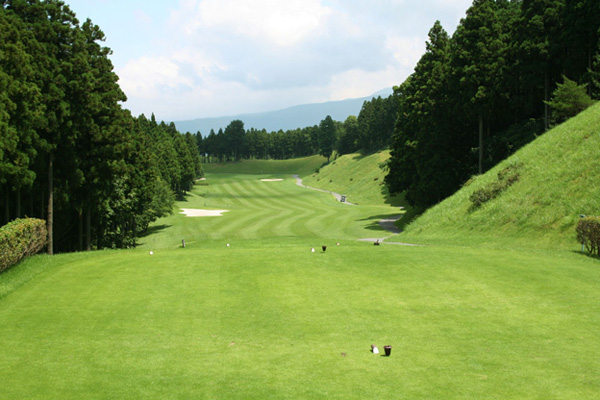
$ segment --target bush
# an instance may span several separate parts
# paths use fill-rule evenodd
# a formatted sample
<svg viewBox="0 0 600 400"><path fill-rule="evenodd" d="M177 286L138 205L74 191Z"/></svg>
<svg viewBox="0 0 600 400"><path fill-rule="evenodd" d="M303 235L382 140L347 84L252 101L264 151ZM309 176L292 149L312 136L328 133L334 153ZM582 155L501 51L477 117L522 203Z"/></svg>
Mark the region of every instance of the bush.
<svg viewBox="0 0 600 400"><path fill-rule="evenodd" d="M486 185L486 186L473 192L469 198L472 203L472 207L476 208L500 195L505 190L517 181L520 176L518 170L521 166L520 162L510 165L499 172L497 176L498 180Z"/></svg>
<svg viewBox="0 0 600 400"><path fill-rule="evenodd" d="M579 85L575 82L563 76L564 83L562 84L558 83L556 89L553 93L552 101L546 102L550 107L552 111L552 119L555 124L561 123L572 117L573 117L593 104L594 102L587 94L585 85Z"/></svg>
<svg viewBox="0 0 600 400"><path fill-rule="evenodd" d="M577 236L577 240L581 243L585 245L590 254L598 256L600 255L600 217L585 217L580 219L576 229Z"/></svg>
<svg viewBox="0 0 600 400"><path fill-rule="evenodd" d="M46 221L38 219L17 219L0 228L0 272L19 262L23 258L34 254L41 250L47 243L47 236Z"/></svg>

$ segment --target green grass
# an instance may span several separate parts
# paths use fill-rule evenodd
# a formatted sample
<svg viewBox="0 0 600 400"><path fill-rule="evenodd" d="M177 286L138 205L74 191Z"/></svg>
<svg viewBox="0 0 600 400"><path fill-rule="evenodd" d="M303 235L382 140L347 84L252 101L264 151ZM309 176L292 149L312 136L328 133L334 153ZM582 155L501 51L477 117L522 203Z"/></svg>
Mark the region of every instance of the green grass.
<svg viewBox="0 0 600 400"><path fill-rule="evenodd" d="M485 174L476 178L472 183L430 210L406 228L406 232L400 235L403 240L425 243L450 243L528 248L560 248L566 250L575 250L579 246L575 240L575 227L581 215L600 215L600 169L597 162L600 158L600 103L543 135ZM496 198L477 209L472 209L469 197L473 192L496 180L498 171L517 163L522 165L519 169L520 179Z"/></svg>
<svg viewBox="0 0 600 400"><path fill-rule="evenodd" d="M310 186L330 190L347 195L348 201L363 205L387 205L408 207L402 196L390 196L384 181L387 172L380 167L390 156L389 151L383 151L369 155L351 154L342 156L332 161L327 165L305 177L304 183Z"/></svg>
<svg viewBox="0 0 600 400"><path fill-rule="evenodd" d="M318 246L321 239L330 239L336 241L389 236L389 233L382 231L378 224L379 219L398 214L398 210L386 205L352 206L337 202L332 195L296 186L296 180L290 175L262 175L215 173L208 173L207 186L197 186L185 201L177 204L178 208L230 210L219 217L206 217L190 218L176 212L173 216L159 220L150 231L154 234L140 239L142 245L149 248L172 247L180 247L182 239L186 239L186 245L193 246L200 245L207 241L220 240L231 241L278 238L295 238ZM265 182L260 180L271 178L283 179L283 181Z"/></svg>
<svg viewBox="0 0 600 400"><path fill-rule="evenodd" d="M57 256L57 264L0 301L0 364L5 399L90 398L291 398L524 399L598 398L600 362L593 349L600 347L600 304L598 300L600 273L595 260L566 253L548 255L449 247L426 247L374 246L347 240L316 254L297 242L280 239L263 244L256 240L227 248L220 242L196 248L158 250L151 256L145 251L113 251ZM394 346L390 359L372 354L369 350L371 344ZM45 263L45 256L28 261Z"/></svg>
<svg viewBox="0 0 600 400"><path fill-rule="evenodd" d="M204 171L209 173L258 174L281 175L289 175L293 174L306 175L312 173L326 162L326 158L321 156L312 156L288 160L246 160L238 162L218 163L212 163L202 164Z"/></svg>
<svg viewBox="0 0 600 400"><path fill-rule="evenodd" d="M290 174L312 175L317 158L285 162L280 170L274 161L207 166L207 186L199 185L178 208L229 209L222 217L189 218L177 213L156 222L137 249L31 257L0 275L0 398L5 399L300 399L599 399L600 361L595 350L600 347L600 271L598 260L578 253L577 243L549 248L547 244L569 239L572 222L522 225L498 224L505 212L498 209L494 225L490 212L504 202L525 205L523 182L539 185L528 192L549 203L546 207L560 211L565 197L580 205L593 203L588 194L536 193L556 187L553 183L542 184L545 171L572 191L564 172L547 158L537 167L527 152L537 154L534 146L517 154L523 165L521 180L496 199L475 211L466 211L469 193L495 179L495 175L485 175L411 225L408 232L390 239L424 241L434 245L415 247L359 242L358 238L386 236L377 225L378 218L398 213L381 194L358 206L341 205L329 194L298 187ZM352 156L337 161L366 185L353 187L358 198L368 199L366 181L352 162L367 162ZM594 120L588 120L558 133L566 155L571 140L597 145L595 133L580 139L566 137ZM581 155L581 183L597 176L593 164ZM391 358L371 354L370 345L393 345ZM538 154L556 154L551 132L538 143L550 142ZM533 222L539 215L554 215L540 209L528 210ZM331 165L320 171L340 177ZM283 178L282 182L260 182L261 178ZM565 155L557 161L576 167ZM515 219L526 212L514 206Z"/></svg>

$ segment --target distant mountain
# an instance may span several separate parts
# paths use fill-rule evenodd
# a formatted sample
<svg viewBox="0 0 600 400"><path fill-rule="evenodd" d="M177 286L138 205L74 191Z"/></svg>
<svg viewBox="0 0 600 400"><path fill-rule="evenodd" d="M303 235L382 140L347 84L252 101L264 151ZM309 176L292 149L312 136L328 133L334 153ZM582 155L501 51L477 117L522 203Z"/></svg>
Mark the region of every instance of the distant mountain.
<svg viewBox="0 0 600 400"><path fill-rule="evenodd" d="M199 131L206 137L212 128L216 133L220 128L225 129L232 120L240 120L244 122L244 128L247 130L251 128L259 129L265 129L269 132L281 130L288 130L316 125L328 115L337 121L343 121L350 115L358 116L364 102L378 96L386 97L392 94L393 90L389 88L375 93L367 97L301 105L275 111L259 113L253 113L230 116L197 119L182 121L174 121L178 131L183 133L188 132L195 133Z"/></svg>

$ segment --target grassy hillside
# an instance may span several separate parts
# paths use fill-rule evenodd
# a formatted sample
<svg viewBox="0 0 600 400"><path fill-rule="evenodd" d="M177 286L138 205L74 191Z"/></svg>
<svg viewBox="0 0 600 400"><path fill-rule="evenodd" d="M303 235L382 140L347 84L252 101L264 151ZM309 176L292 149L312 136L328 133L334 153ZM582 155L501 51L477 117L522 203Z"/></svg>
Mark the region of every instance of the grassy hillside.
<svg viewBox="0 0 600 400"><path fill-rule="evenodd" d="M574 230L580 215L600 215L600 103L540 137L482 176L477 177L451 197L432 208L411 224L401 236L405 240L429 243L454 243L528 247L534 246L559 248L571 250L578 250ZM474 209L469 198L476 191L499 181L497 174L512 165L519 175L518 180L497 197Z"/></svg>
<svg viewBox="0 0 600 400"><path fill-rule="evenodd" d="M406 206L402 196L390 196L384 181L386 173L380 166L389 158L389 151L384 151L365 156L358 154L351 154L342 156L304 178L304 183L309 186L329 190L347 195L348 201L358 204L372 205L387 204L395 206Z"/></svg>

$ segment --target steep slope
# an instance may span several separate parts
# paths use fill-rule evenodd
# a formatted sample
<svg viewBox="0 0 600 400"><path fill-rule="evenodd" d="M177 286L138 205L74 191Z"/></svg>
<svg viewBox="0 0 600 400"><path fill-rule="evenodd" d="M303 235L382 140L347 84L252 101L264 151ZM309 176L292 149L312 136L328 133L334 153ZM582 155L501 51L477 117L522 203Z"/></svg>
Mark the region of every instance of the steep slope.
<svg viewBox="0 0 600 400"><path fill-rule="evenodd" d="M454 195L429 210L411 224L401 236L405 240L432 243L486 244L492 245L526 247L550 247L574 250L578 248L574 230L580 215L600 215L600 103L574 118L546 133L485 174L473 179ZM517 180L494 198L476 208L470 199L471 195L481 189L489 190L500 181L498 174L502 172L506 175L517 176Z"/></svg>
<svg viewBox="0 0 600 400"><path fill-rule="evenodd" d="M389 151L382 151L365 156L358 154L350 154L342 156L322 167L317 171L305 177L304 183L310 186L333 191L347 195L349 202L365 205L372 205L389 204L395 206L405 206L403 196L390 196L384 181L386 173L380 166L390 157Z"/></svg>

